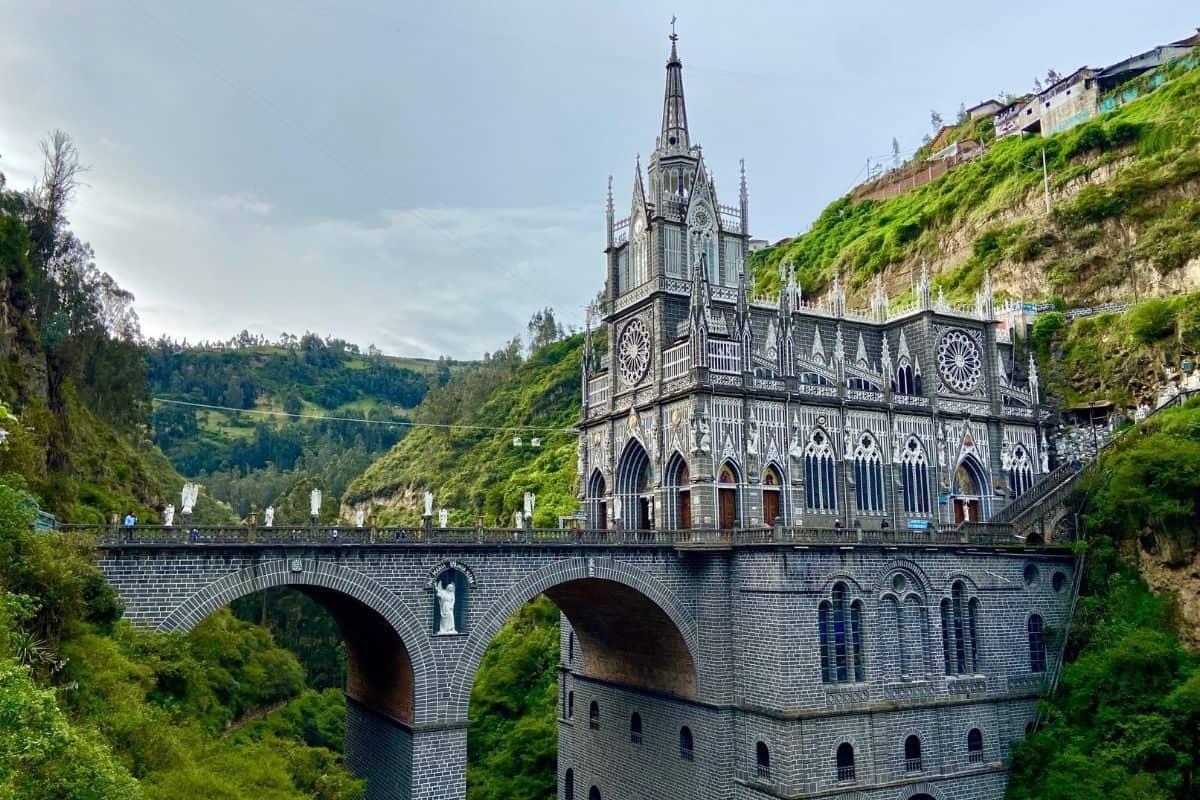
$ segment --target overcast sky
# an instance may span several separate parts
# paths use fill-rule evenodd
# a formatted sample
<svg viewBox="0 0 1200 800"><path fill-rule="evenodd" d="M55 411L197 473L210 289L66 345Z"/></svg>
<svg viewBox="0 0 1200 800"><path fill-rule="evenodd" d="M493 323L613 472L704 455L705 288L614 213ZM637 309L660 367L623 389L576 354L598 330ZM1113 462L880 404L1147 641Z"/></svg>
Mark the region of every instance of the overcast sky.
<svg viewBox="0 0 1200 800"><path fill-rule="evenodd" d="M907 153L928 130L931 108L951 119L961 104L1029 88L1036 75L1107 63L1188 34L1200 21L1196 0L1157 0L1142 9L1114 0L1008 0L1004 3L886 2L668 3L640 0L579 5L567 2L443 3L142 2L42 3L0 0L0 167L14 189L27 187L38 165L37 141L53 128L68 130L91 169L70 213L77 233L95 246L99 264L135 294L144 332L196 339L227 337L244 328L270 336L314 330L403 355L475 357L521 332L533 311L550 304L570 324L581 325L584 305L602 287L605 179L612 173L620 217L628 210L635 155L651 153L660 118L670 16L676 13L692 141L702 144L722 201L735 202L738 158L747 159L753 236L774 240L804 230L822 208L862 178L868 158L887 159L893 135Z"/></svg>

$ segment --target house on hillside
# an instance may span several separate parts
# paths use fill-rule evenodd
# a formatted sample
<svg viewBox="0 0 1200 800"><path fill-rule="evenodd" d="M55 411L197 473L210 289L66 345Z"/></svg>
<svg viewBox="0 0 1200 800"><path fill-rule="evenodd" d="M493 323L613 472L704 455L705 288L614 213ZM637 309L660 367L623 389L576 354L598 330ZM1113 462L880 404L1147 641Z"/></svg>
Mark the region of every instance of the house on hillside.
<svg viewBox="0 0 1200 800"><path fill-rule="evenodd" d="M973 121L995 116L1005 105L998 100L994 99L987 99L980 103L965 110L968 119Z"/></svg>
<svg viewBox="0 0 1200 800"><path fill-rule="evenodd" d="M1196 34L1172 43L1160 46L1100 69L1082 67L1036 94L1009 104L997 113L995 132L997 138L1020 133L1034 133L1047 136L1069 129L1137 96L1137 91L1124 98L1111 96L1113 90L1146 73L1194 55L1200 47L1200 28Z"/></svg>

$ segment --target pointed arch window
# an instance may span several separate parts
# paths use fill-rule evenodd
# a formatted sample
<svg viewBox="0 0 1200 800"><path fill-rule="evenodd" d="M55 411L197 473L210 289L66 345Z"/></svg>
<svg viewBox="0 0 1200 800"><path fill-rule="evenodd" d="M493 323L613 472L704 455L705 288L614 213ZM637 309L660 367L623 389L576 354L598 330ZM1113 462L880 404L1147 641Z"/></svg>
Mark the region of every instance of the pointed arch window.
<svg viewBox="0 0 1200 800"><path fill-rule="evenodd" d="M901 489L905 513L930 514L929 474L928 463L924 448L915 436L908 439L901 451L900 464Z"/></svg>
<svg viewBox="0 0 1200 800"><path fill-rule="evenodd" d="M894 393L902 395L912 395L917 394L913 367L906 357L900 359L893 382L892 387Z"/></svg>
<svg viewBox="0 0 1200 800"><path fill-rule="evenodd" d="M865 681L862 642L862 604L860 600L849 601L846 583L838 582L833 586L830 599L822 602L818 608L818 633L822 683L854 683Z"/></svg>
<svg viewBox="0 0 1200 800"><path fill-rule="evenodd" d="M884 509L884 490L882 456L874 438L864 432L853 454L853 469L856 504L859 511L870 513L882 513Z"/></svg>
<svg viewBox="0 0 1200 800"><path fill-rule="evenodd" d="M1045 642L1045 627L1043 618L1036 613L1030 616L1027 623L1031 672L1036 673L1042 673L1046 671L1047 664Z"/></svg>
<svg viewBox="0 0 1200 800"><path fill-rule="evenodd" d="M961 581L956 581L952 586L951 597L942 600L941 611L945 674L950 675L960 675L978 672L979 665L978 654L978 601L974 598L967 599L965 584Z"/></svg>
<svg viewBox="0 0 1200 800"><path fill-rule="evenodd" d="M591 701L589 708L589 728L592 730L599 730L600 726L600 713L598 703L595 701Z"/></svg>
<svg viewBox="0 0 1200 800"><path fill-rule="evenodd" d="M1019 497L1029 490L1033 484L1033 468L1027 449L1022 445L1017 445L1013 452L1009 473L1009 481L1014 499Z"/></svg>
<svg viewBox="0 0 1200 800"><path fill-rule="evenodd" d="M642 745L643 735L642 720L639 713L635 712L631 715L630 728L630 742L634 744Z"/></svg>
<svg viewBox="0 0 1200 800"><path fill-rule="evenodd" d="M805 489L806 505L810 510L829 511L837 509L835 456L832 444L827 434L819 430L813 433L805 449L804 461L805 465Z"/></svg>
<svg viewBox="0 0 1200 800"><path fill-rule="evenodd" d="M569 768L565 771L564 780L564 796L565 800L574 800L574 774L573 769Z"/></svg>

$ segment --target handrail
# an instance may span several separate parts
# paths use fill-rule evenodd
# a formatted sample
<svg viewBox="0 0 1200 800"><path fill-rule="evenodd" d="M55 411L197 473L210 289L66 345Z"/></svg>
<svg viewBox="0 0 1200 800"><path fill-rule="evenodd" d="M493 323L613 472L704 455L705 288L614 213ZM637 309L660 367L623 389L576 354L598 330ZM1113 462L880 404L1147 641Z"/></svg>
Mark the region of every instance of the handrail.
<svg viewBox="0 0 1200 800"><path fill-rule="evenodd" d="M689 548L778 545L877 546L1022 546L1011 525L992 523L964 523L957 526L932 526L926 529L878 529L799 526L791 527L759 527L730 530L706 529L607 529L565 528L403 527L357 528L350 526L289 526L271 527L138 525L134 527L64 524L57 532L91 534L99 546L111 547L248 545L255 546L322 545L328 546L357 545L393 546L436 545L546 546L589 547L600 546Z"/></svg>

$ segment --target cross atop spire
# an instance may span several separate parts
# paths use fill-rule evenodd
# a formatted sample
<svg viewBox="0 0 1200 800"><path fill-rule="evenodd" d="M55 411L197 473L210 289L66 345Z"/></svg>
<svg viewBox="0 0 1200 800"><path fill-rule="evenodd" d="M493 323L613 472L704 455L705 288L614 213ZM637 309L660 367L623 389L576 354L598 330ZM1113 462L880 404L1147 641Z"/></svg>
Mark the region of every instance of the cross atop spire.
<svg viewBox="0 0 1200 800"><path fill-rule="evenodd" d="M690 146L682 82L682 64L678 56L676 44L678 39L675 29L676 18L672 17L671 52L667 65L667 76L664 97L662 128L659 146L664 151L682 150L686 152Z"/></svg>

